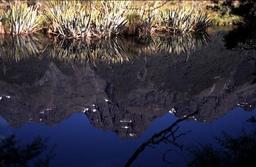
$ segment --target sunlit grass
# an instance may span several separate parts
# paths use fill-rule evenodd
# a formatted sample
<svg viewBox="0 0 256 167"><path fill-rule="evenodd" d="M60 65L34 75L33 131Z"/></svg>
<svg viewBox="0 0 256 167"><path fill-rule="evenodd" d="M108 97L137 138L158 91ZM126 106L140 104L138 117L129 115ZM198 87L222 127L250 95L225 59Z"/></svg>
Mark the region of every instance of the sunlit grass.
<svg viewBox="0 0 256 167"><path fill-rule="evenodd" d="M47 6L45 10L45 13L47 17L47 21L51 24L50 25L48 32L64 38L85 38L89 30L90 25L91 21L91 17L86 10L86 6L83 6L82 2L70 1L50 1Z"/></svg>
<svg viewBox="0 0 256 167"><path fill-rule="evenodd" d="M51 24L50 27L50 32L54 34L59 35L65 38L101 38L110 37L120 35L123 31L127 21L126 22L125 13L130 2L107 1L101 1L89 2L85 3L78 1L60 1L52 2L50 1L46 10L46 14Z"/></svg>
<svg viewBox="0 0 256 167"><path fill-rule="evenodd" d="M118 36L123 36L128 35L140 37L146 37L163 34L169 36L175 34L182 34L204 32L211 24L224 25L236 22L241 19L236 16L222 16L209 10L206 10L207 6L211 5L211 1L123 1L87 1L77 0L73 1L65 0L56 0L40 1L40 0L32 5L26 1L17 1L9 3L9 7L5 9L0 10L0 33L19 34L28 34L36 32L41 29L43 29L50 34L61 38L70 39L83 39L88 40L95 39L112 38Z"/></svg>
<svg viewBox="0 0 256 167"><path fill-rule="evenodd" d="M213 24L217 26L220 26L235 25L243 22L243 18L241 16L231 15L221 15L217 13L212 13L210 17L212 21Z"/></svg>
<svg viewBox="0 0 256 167"><path fill-rule="evenodd" d="M160 25L164 26L167 32L173 34L183 34L189 32L201 32L203 31L211 25L211 20L207 17L206 13L200 12L202 11L197 11L193 9L177 8L178 9L168 10L160 13Z"/></svg>
<svg viewBox="0 0 256 167"><path fill-rule="evenodd" d="M30 34L40 30L44 19L44 16L40 14L38 6L28 6L28 4L20 2L13 2L15 3L10 3L10 6L5 13L4 11L2 17L2 22L4 26L5 30L6 33L13 34Z"/></svg>
<svg viewBox="0 0 256 167"><path fill-rule="evenodd" d="M100 36L109 37L116 36L122 34L125 28L125 26L127 22L125 15L129 8L130 1L125 2L125 1L120 2L118 1L101 1L100 3L100 7L92 4L93 7L92 11L93 19L93 23L95 23L95 26L97 33L100 33Z"/></svg>

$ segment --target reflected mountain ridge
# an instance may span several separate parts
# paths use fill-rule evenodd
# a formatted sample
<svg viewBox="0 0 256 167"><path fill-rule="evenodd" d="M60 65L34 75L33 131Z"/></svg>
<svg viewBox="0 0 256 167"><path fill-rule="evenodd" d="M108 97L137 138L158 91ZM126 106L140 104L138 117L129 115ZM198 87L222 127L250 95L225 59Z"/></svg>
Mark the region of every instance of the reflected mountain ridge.
<svg viewBox="0 0 256 167"><path fill-rule="evenodd" d="M191 53L189 59L185 56L173 56L164 50L160 52L161 46L153 52L140 46L133 48L134 44L124 41L122 46L117 49L109 46L115 46L118 42L106 43L99 43L95 46L82 44L78 49L71 43L61 45L54 49L49 45L39 60L36 56L24 59L15 63L6 61L0 65L0 69L5 69L0 72L0 115L14 127L18 127L28 122L41 122L51 125L55 124L63 120L75 112L83 112L94 127L115 132L122 137L135 137L140 135L150 124L156 118L169 112L179 117L183 117L194 111L199 112L192 119L205 122L211 122L236 107L243 107L252 110L256 103L255 95L256 85L252 83L255 71L255 59L249 59L238 51L230 51L225 49L223 42L223 33L219 32L212 35L210 43ZM120 64L121 59L111 56L113 54L121 54L128 49L136 59L130 61L123 56L122 61L128 60L126 63ZM84 61L60 61L69 58L69 52L74 52L70 59L78 59L84 54L95 53L95 57L91 56L92 61L80 59ZM97 52L93 49L99 44L107 48ZM251 56L256 56L253 50ZM102 57L101 54L109 54Z"/></svg>

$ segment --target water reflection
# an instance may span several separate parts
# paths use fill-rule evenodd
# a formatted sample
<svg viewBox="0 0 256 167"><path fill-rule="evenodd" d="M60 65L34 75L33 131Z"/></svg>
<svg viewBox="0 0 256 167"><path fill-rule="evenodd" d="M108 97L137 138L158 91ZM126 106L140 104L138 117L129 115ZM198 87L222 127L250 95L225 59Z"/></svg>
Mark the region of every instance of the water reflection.
<svg viewBox="0 0 256 167"><path fill-rule="evenodd" d="M210 40L210 39L207 33L201 33L203 34L194 35L190 34L182 36L172 36L168 38L160 37L156 38L152 38L149 43L150 43L149 46L144 49L145 50L147 50L147 53L151 53L153 52L160 53L158 52L173 54L177 54L177 55L181 54L185 54L190 55L188 54L192 53L198 49L199 49L206 45Z"/></svg>
<svg viewBox="0 0 256 167"><path fill-rule="evenodd" d="M193 116L197 114L197 112L194 113L190 113L189 115L185 116L184 117L177 120L168 127L155 134L146 141L139 146L134 152L128 160L125 165L127 167L131 166L136 159L137 159L139 155L143 153L147 147L155 147L153 146L160 144L158 143L163 143L170 144L176 147L181 150L183 150L183 146L177 142L178 139L183 136L190 132L179 132L180 127L179 126L180 123ZM163 154L163 160L168 162L165 157L165 155L169 150Z"/></svg>
<svg viewBox="0 0 256 167"><path fill-rule="evenodd" d="M111 40L106 40L100 41L93 43L86 43L83 41L76 41L70 40L72 41L63 40L53 44L53 49L50 49L51 51L49 55L56 59L69 62L71 61L82 62L94 62L92 63L103 61L101 62L110 63L122 63L128 61L130 61L131 57L131 56L127 54L124 48L125 44L124 43L121 39L115 39Z"/></svg>
<svg viewBox="0 0 256 167"><path fill-rule="evenodd" d="M229 133L224 133L220 136L215 137L220 148L218 149L210 145L201 145L203 146L197 148L193 148L191 152L193 154L193 158L188 164L188 166L195 167L200 167L212 165L216 167L224 166L231 167L250 166L253 164L255 164L254 159L255 161L256 135L256 131L255 126L252 131L248 132L243 131L241 135L237 137L232 137L234 136L227 134ZM252 117L250 121L249 119L248 121L255 124L256 123L251 120L255 118L255 117Z"/></svg>
<svg viewBox="0 0 256 167"><path fill-rule="evenodd" d="M202 127L206 126L208 131L212 128L217 128L221 121L217 121L212 124L195 126L196 125L188 121L188 118L198 114L196 113L192 113L182 118L177 119L163 129L161 129L144 141L138 146L127 160L125 166L136 166L154 163L158 157L159 158L157 162L163 166L167 165L176 166L193 166L197 167L210 166L217 166L215 167L226 166L230 167L233 166L250 166L254 164L255 154L256 139L255 116L251 116L251 118L243 118L241 119L243 126L236 129L235 128L236 134L226 131L222 131L217 135L212 133L212 142L207 141L202 137L205 140L195 140L194 136L198 131L200 136L206 136L218 129L216 129L211 132L205 132ZM152 163L147 163L146 160L145 155L150 152L154 152L156 150L157 155ZM231 122L227 123L220 126L230 126ZM197 126L199 130L195 130Z"/></svg>
<svg viewBox="0 0 256 167"><path fill-rule="evenodd" d="M31 56L41 56L39 55L45 51L43 50L47 47L43 44L43 38L39 36L3 36L3 34L0 38L0 55L1 59L6 61L10 60L9 61L15 60L13 61L20 61L27 58Z"/></svg>
<svg viewBox="0 0 256 167"><path fill-rule="evenodd" d="M20 53L16 54L6 45L1 45L6 49L0 51L10 52L8 59L13 55L24 55L25 59L20 58L14 59L19 61L15 63L11 60L7 61L5 57L1 57L0 74L0 114L14 127L19 127L28 122L41 122L51 125L60 122L75 112L81 112L88 117L92 125L101 129L112 131L123 137L138 137L150 124L153 120L169 111L176 116L181 118L195 111L200 113L190 119L196 121L211 122L236 107L240 107L253 110L256 104L255 83L255 59L250 58L255 56L255 53L248 55L241 54L241 50L232 51L225 49L223 39L224 32L216 32L211 35L212 42L202 46L195 51L190 53L190 57L179 55L169 54L170 49L163 49L161 44L153 43L136 45L132 42L125 41L121 43L117 40L87 45L83 43L76 44L65 41L59 45L47 44L38 48L39 56L27 56L34 53L34 49L19 49ZM24 46L34 46L29 43L23 42ZM189 46L197 46L188 40ZM181 44L186 45L182 40Z"/></svg>
<svg viewBox="0 0 256 167"><path fill-rule="evenodd" d="M224 38L226 47L230 49L237 48L242 48L249 51L251 50L255 50L256 48L256 33L255 28L256 30L256 24L255 17L253 17L252 20L243 25L237 27L226 35L225 36Z"/></svg>
<svg viewBox="0 0 256 167"><path fill-rule="evenodd" d="M45 167L49 166L50 162L50 161L54 156L53 152L48 152L46 153L47 149L46 141L39 137L35 138L32 142L23 146L19 143L14 135L13 135L0 139L0 151L1 149L0 156L0 166L12 166L19 167L30 166ZM42 156L42 154L46 154L46 155Z"/></svg>
<svg viewBox="0 0 256 167"><path fill-rule="evenodd" d="M114 157L116 163L108 166L118 166L139 164L142 157L147 154L147 148L156 147L159 152L146 158L151 166L161 166L156 157L161 152L160 158L167 164L182 158L177 152L184 150L184 146L191 147L196 132L200 142L210 140L212 133L225 127L229 131L236 131L245 123L240 120L254 113L256 106L256 51L252 49L245 50L242 46L235 49L225 48L228 44L227 31L216 31L208 35L196 37L172 37L168 39L157 38L144 40L132 39L116 39L109 41L99 41L95 43L86 43L79 41L51 41L47 38L37 37L23 37L1 38L0 43L0 114L8 123L15 134L24 139L31 138L36 135L48 136L59 145L57 149L57 159L52 161L55 166L105 166ZM145 134L154 120L160 117L164 119L157 122L158 129L149 133L146 141ZM27 163L28 158L17 155L14 159L3 162L18 162ZM11 139L14 150L19 153L24 151L23 147L16 147L13 139ZM235 108L241 109L244 111L233 116L231 111ZM173 148L166 150L166 145L161 147L162 143L172 144ZM44 150L45 143L39 146L32 147ZM36 150L32 155L38 155L42 151ZM255 121L255 117L250 117L250 122ZM132 140L121 140L121 138L132 138ZM174 156L174 160L167 157ZM50 163L47 159L45 164Z"/></svg>
<svg viewBox="0 0 256 167"><path fill-rule="evenodd" d="M135 59L137 56L141 55L156 54L160 52L162 53L175 54L189 54L202 47L209 42L209 37L207 33L195 35L173 36L169 38L155 38L144 40L133 39L125 40L121 38L116 38L112 40L104 40L98 41L91 43L86 42L77 40L54 40L46 38L39 36L2 36L0 42L1 49L0 54L1 58L3 59L19 61L29 57L30 56L36 56L40 57L45 56L61 61L70 62L94 62L92 63L101 62L111 64L128 62Z"/></svg>

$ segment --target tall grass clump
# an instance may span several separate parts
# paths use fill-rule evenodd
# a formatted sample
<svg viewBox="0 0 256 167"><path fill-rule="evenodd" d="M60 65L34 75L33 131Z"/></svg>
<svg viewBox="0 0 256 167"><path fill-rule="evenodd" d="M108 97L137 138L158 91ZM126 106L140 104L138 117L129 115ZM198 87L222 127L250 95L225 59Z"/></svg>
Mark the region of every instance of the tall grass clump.
<svg viewBox="0 0 256 167"><path fill-rule="evenodd" d="M156 18L159 11L157 8L158 4L158 2L154 2L148 2L142 6L131 12L132 13L128 15L129 25L134 25L138 27L132 29L137 29L137 30L139 37L146 38L150 36L151 34L151 30L154 24L155 20L159 19L157 18Z"/></svg>
<svg viewBox="0 0 256 167"><path fill-rule="evenodd" d="M48 32L63 38L76 38L76 39L88 37L90 29L91 17L86 10L86 6L85 6L79 1L50 1L47 8L46 9L46 13L45 11L48 21L50 22L50 26Z"/></svg>
<svg viewBox="0 0 256 167"><path fill-rule="evenodd" d="M79 39L84 38L88 39L103 38L121 35L127 22L126 20L125 13L127 10L129 2L109 1L95 1L91 2L73 1L50 1L46 10L46 14L48 19L51 23L50 30L49 32L58 36L66 38L72 38Z"/></svg>
<svg viewBox="0 0 256 167"><path fill-rule="evenodd" d="M38 5L32 6L28 6L28 4L26 3L19 2L9 3L9 7L3 15L2 17L2 21L5 29L5 33L16 35L19 34L30 34L40 30L42 28L42 24L44 20L43 16L39 11L39 7Z"/></svg>
<svg viewBox="0 0 256 167"><path fill-rule="evenodd" d="M211 24L211 22L206 13L200 11L196 11L193 9L178 8L176 9L161 11L157 17L159 21L160 19L160 27L164 27L165 32L167 32L173 34L182 34L205 31ZM158 27L154 28L157 32L158 28Z"/></svg>
<svg viewBox="0 0 256 167"><path fill-rule="evenodd" d="M125 29L126 23L127 25L126 13L129 7L130 1L121 1L123 2L117 1L100 1L98 5L94 3L92 13L93 11L93 24L94 22L96 32L102 37L111 37L115 36L122 35Z"/></svg>

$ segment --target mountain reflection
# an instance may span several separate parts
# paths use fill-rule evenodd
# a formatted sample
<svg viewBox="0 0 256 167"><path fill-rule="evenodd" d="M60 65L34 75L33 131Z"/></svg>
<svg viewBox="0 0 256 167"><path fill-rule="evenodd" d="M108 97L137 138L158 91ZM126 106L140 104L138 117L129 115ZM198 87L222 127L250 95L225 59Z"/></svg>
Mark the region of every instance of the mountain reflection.
<svg viewBox="0 0 256 167"><path fill-rule="evenodd" d="M8 41L3 40L1 44L0 81L0 114L14 127L20 126L27 122L43 122L49 125L56 124L75 112L82 112L87 116L93 126L103 129L112 131L123 137L135 137L140 135L150 124L153 120L169 111L179 117L183 117L194 111L199 113L192 118L198 121L207 122L216 119L237 106L252 110L256 103L256 85L252 84L255 79L255 59L250 59L239 51L230 51L225 49L222 39L223 34L219 32L211 36L211 43L206 45L208 37L200 42L194 38L178 39L172 38L163 43L154 39L155 41L136 43L119 39L111 41L103 41L92 44L88 44L71 41L65 41L48 44L46 40L20 42L17 38L13 39L21 48L11 45L7 45ZM35 45L32 43L40 41L45 44ZM256 55L254 51L250 56ZM13 63L12 57L17 61ZM10 46L15 47L10 50Z"/></svg>

